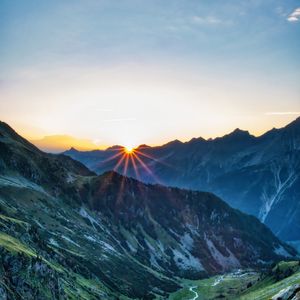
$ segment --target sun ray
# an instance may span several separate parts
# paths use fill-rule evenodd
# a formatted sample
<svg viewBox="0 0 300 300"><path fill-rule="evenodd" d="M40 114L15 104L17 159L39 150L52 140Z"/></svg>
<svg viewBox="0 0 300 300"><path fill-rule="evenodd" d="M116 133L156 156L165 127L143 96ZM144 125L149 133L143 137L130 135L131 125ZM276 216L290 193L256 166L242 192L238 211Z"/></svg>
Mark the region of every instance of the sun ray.
<svg viewBox="0 0 300 300"><path fill-rule="evenodd" d="M133 167L135 174L137 179L140 180L140 178L138 168L134 159L133 155L130 156L130 157Z"/></svg>
<svg viewBox="0 0 300 300"><path fill-rule="evenodd" d="M150 169L137 154L133 152L133 156L138 160L143 168L147 171L149 175L153 177L153 178L158 184L160 181L158 179L153 173Z"/></svg>
<svg viewBox="0 0 300 300"><path fill-rule="evenodd" d="M121 157L114 168L114 171L117 171L120 166L126 157L126 155L127 154L123 153L122 157Z"/></svg>
<svg viewBox="0 0 300 300"><path fill-rule="evenodd" d="M101 165L113 160L118 157L124 154L121 152L119 152L110 157L96 164L98 165L95 165L100 167Z"/></svg>
<svg viewBox="0 0 300 300"><path fill-rule="evenodd" d="M127 175L127 171L128 167L129 157L132 155L126 154L126 157L124 165L123 174L126 175Z"/></svg>
<svg viewBox="0 0 300 300"><path fill-rule="evenodd" d="M156 162L171 168L175 168L170 165L150 155L144 153L136 149L135 148L134 152L139 154L143 156Z"/></svg>

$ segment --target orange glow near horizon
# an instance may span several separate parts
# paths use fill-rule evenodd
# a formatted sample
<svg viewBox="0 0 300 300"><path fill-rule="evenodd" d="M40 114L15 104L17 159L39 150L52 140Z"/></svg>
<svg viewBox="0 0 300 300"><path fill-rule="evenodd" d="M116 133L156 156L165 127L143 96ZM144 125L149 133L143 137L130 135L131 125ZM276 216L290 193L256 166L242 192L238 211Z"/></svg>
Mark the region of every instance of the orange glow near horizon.
<svg viewBox="0 0 300 300"><path fill-rule="evenodd" d="M247 118L240 124L236 125L218 120L213 125L207 126L212 134L205 134L206 128L200 130L196 127L190 130L177 131L176 134L169 135L163 131L158 135L147 136L148 129L144 131L145 126L140 127L135 124L131 124L132 128L127 128L125 124L113 126L114 130L110 137L107 137L109 131L106 127L94 134L89 134L85 136L85 132L73 134L71 131L66 134L52 134L50 131L46 133L41 130L37 130L37 127L27 127L23 124L2 120L7 123L22 136L27 139L43 151L57 153L65 151L72 147L80 151L104 150L114 145L123 145L129 154L135 148L135 152L141 149L138 145L147 145L153 147L160 146L173 140L177 139L183 142L187 142L193 138L201 137L206 139L220 137L231 132L238 127L243 130L249 130L251 135L258 136L273 128L282 128L297 118L295 114L282 115L278 112L274 112L264 116L266 121L262 124L257 118ZM251 130L251 126L246 125L243 123L246 119L259 126L259 130ZM145 157L146 153L140 154ZM271 117L273 122L269 121ZM56 132L60 132L57 128Z"/></svg>

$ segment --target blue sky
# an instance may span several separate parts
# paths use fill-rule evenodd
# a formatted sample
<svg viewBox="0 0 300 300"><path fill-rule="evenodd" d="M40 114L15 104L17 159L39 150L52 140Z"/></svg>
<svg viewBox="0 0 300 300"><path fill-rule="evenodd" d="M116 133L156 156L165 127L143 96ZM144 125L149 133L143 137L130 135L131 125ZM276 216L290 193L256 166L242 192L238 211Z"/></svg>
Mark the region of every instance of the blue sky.
<svg viewBox="0 0 300 300"><path fill-rule="evenodd" d="M248 0L148 1L144 0L96 1L92 0L80 1L31 1L2 0L0 4L0 81L0 117L23 131L25 135L37 136L62 133L98 140L105 144L126 142L123 138L132 139L131 143L148 142L153 144L169 140L175 137L185 140L195 136L215 136L237 127L244 127L256 134L275 126L280 126L296 117L300 109L300 17L300 0ZM85 125L79 126L78 118L83 118L82 111L86 117ZM271 112L289 112L289 114L268 114ZM163 127L159 138L156 131ZM57 120L56 125L52 123L53 117Z"/></svg>

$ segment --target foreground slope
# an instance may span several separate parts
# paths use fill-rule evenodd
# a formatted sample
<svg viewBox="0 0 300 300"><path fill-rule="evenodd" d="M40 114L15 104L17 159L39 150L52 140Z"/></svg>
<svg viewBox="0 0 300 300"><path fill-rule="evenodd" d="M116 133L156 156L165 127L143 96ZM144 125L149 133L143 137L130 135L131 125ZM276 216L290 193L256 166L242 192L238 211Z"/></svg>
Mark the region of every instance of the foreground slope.
<svg viewBox="0 0 300 300"><path fill-rule="evenodd" d="M148 185L112 172L97 176L81 164L63 155L52 155L43 153L18 135L6 123L0 123L0 207L1 285L0 292L12 299L29 299L35 297L46 299L63 297L77 299L79 294L81 299L153 298L158 295L163 297L179 288L178 277L197 278L242 267L259 267L285 256L291 257L296 254L294 250L280 241L262 224L255 218L232 209L213 194L189 191L155 185Z"/></svg>
<svg viewBox="0 0 300 300"><path fill-rule="evenodd" d="M145 182L152 183L158 181L165 185L191 189L211 191L219 196L232 206L257 217L264 223L269 226L276 235L287 241L300 240L300 207L299 203L300 195L300 118L283 128L272 130L259 137L251 136L249 132L238 129L229 134L219 138L207 140L197 138L185 143L174 141L159 147L140 146L137 150L137 154L150 168L155 177L145 169L138 159L136 162L137 172L131 163L126 171L131 177L136 177ZM105 151L97 151L81 152L71 149L66 154L80 161L99 174L105 171L113 169L117 164L119 157L108 159L115 154L115 149L111 148ZM121 165L119 172L123 170Z"/></svg>
<svg viewBox="0 0 300 300"><path fill-rule="evenodd" d="M295 261L283 262L283 261L264 270L259 272L251 270L238 271L222 275L215 276L210 278L196 281L188 281L186 280L183 282L184 288L171 294L169 298L171 300L191 300L197 293L198 299L213 300L213 299L238 300L298 300L300 296L300 266L299 261Z"/></svg>

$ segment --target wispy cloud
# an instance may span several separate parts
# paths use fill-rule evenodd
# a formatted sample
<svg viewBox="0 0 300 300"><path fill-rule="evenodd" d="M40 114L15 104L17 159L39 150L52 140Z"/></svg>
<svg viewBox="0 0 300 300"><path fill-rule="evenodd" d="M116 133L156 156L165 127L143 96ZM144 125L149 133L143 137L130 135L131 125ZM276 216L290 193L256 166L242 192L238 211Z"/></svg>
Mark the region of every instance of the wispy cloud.
<svg viewBox="0 0 300 300"><path fill-rule="evenodd" d="M206 17L198 16L197 15L192 17L192 22L195 24L200 24L200 25L204 24L211 25L215 25L223 23L224 22L220 19L216 17L212 16L204 16Z"/></svg>
<svg viewBox="0 0 300 300"><path fill-rule="evenodd" d="M287 18L288 21L291 22L296 22L300 20L300 7L298 8L296 8Z"/></svg>
<svg viewBox="0 0 300 300"><path fill-rule="evenodd" d="M286 112L266 112L265 115L300 115L300 112L294 111L290 111Z"/></svg>

